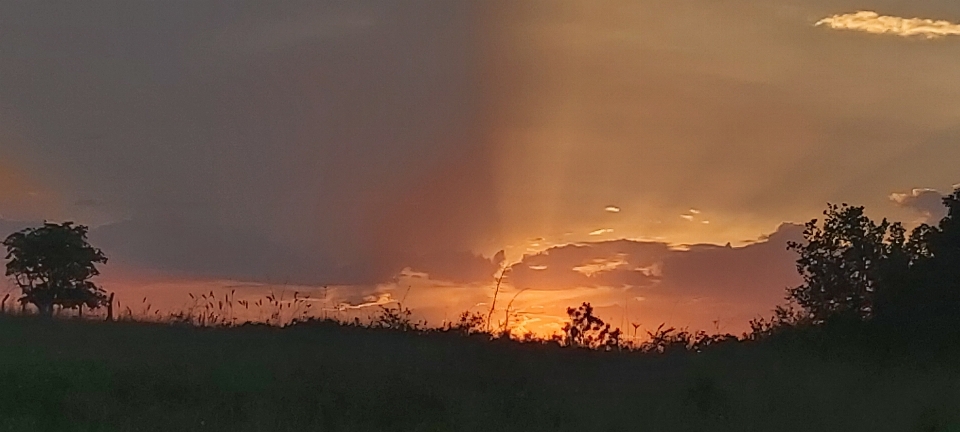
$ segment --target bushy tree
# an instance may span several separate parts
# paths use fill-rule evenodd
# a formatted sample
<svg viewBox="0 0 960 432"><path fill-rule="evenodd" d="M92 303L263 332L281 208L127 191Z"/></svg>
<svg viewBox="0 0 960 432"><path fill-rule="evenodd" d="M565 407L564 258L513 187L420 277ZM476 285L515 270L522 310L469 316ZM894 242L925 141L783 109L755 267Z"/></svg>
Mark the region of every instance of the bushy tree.
<svg viewBox="0 0 960 432"><path fill-rule="evenodd" d="M860 207L828 205L822 225L816 219L808 223L804 232L804 242L791 242L788 247L798 253L797 267L804 280L803 284L788 290L787 299L801 307L805 319L816 325L837 318L874 319L879 323L893 326L901 333L942 332L960 324L960 189L943 198L949 213L936 225L921 224L907 236L906 231L899 223L891 223L884 219L879 224L869 219ZM777 325L782 323L772 321L764 324ZM763 334L771 329L760 329Z"/></svg>
<svg viewBox="0 0 960 432"><path fill-rule="evenodd" d="M913 231L908 247L909 251L913 258L909 272L891 304L891 316L901 322L917 323L924 320L939 325L954 325L960 323L960 190L956 190L952 194L945 197L943 201L948 210L947 214L936 226L922 225Z"/></svg>
<svg viewBox="0 0 960 432"><path fill-rule="evenodd" d="M566 345L576 347L609 350L619 348L621 336L621 329L612 329L610 324L606 323L601 319L593 314L594 310L590 303L585 302L578 308L568 308L567 312L570 321L562 328Z"/></svg>
<svg viewBox="0 0 960 432"><path fill-rule="evenodd" d="M926 237L927 250L932 261L937 265L936 270L943 272L946 278L955 282L960 282L956 276L960 276L960 188L942 199L948 210L947 216L940 220L937 228L928 228L929 232Z"/></svg>
<svg viewBox="0 0 960 432"><path fill-rule="evenodd" d="M863 207L830 204L824 212L825 218L820 225L816 219L806 223L803 242L789 242L788 248L798 253L797 268L803 279L803 284L788 290L787 298L801 307L816 324L832 319L865 319L871 317L875 310L875 296L891 274L902 272L905 268L893 268L907 263L909 259L901 256L906 253L905 229L898 223L892 224L885 219L878 224L866 216Z"/></svg>
<svg viewBox="0 0 960 432"><path fill-rule="evenodd" d="M28 228L7 237L2 243L7 251L6 275L12 278L22 291L21 304L34 304L41 315L51 316L55 305L67 309L86 307L93 309L105 304L107 298L103 289L90 280L99 274L97 264L105 264L107 259L101 251L91 246L87 240L88 227L66 222L61 224L47 223L38 228Z"/></svg>

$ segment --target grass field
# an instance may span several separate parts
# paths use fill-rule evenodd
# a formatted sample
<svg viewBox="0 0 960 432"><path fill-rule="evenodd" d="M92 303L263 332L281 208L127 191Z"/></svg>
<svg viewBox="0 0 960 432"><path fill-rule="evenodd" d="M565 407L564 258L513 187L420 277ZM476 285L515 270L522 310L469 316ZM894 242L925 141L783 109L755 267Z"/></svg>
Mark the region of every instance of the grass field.
<svg viewBox="0 0 960 432"><path fill-rule="evenodd" d="M322 324L281 329L265 327L201 328L127 322L88 322L0 316L0 431L485 431L952 431L960 418L960 365L951 356L922 359L903 357L893 360L853 352L813 354L796 347L735 344L702 354L666 356L593 352L441 334L424 335Z"/></svg>

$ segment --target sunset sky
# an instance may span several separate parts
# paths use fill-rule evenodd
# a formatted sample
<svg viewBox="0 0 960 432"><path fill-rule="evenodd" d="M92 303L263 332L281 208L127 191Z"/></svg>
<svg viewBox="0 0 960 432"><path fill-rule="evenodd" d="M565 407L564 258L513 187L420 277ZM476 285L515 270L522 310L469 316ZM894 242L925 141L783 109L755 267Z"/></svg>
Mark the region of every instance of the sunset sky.
<svg viewBox="0 0 960 432"><path fill-rule="evenodd" d="M172 309L182 307L188 292L236 289L252 299L283 287L318 296L323 285L332 287L333 304L375 304L400 299L434 324L466 310L488 310L499 269L509 267L497 314L513 296L521 328L547 333L558 327L564 308L590 300L613 323L669 324L737 332L781 300L784 288L798 282L787 241L801 238L799 224L818 216L828 201L866 205L870 214L913 224L938 218L940 196L960 181L960 4L956 1L849 0L379 1L287 1L91 2L0 2L0 236L37 222L71 220L91 226L91 241L111 258L100 281L127 302L151 301Z"/></svg>

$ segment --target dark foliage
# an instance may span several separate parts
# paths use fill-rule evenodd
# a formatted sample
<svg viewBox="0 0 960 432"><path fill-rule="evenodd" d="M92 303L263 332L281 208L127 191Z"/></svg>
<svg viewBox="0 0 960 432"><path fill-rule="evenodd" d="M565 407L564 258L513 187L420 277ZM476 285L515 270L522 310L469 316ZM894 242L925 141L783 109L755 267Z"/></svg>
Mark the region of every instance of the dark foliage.
<svg viewBox="0 0 960 432"><path fill-rule="evenodd" d="M829 205L821 225L816 219L808 223L804 232L804 242L789 244L789 248L798 252L797 267L805 282L801 285L787 290L787 298L791 305L778 308L772 318L753 320L747 339L763 339L785 329L830 324L830 332L819 334L838 334L839 329L845 329L846 334L861 332L877 335L876 339L901 343L906 340L942 343L960 331L960 189L943 199L949 213L936 225L920 225L908 235L902 225L884 220L875 223L865 215L863 207ZM857 326L869 328L856 330Z"/></svg>
<svg viewBox="0 0 960 432"><path fill-rule="evenodd" d="M487 325L485 316L477 312L472 313L465 311L459 316L457 321L446 324L441 330L451 332L459 333L465 335L482 334L486 334Z"/></svg>
<svg viewBox="0 0 960 432"><path fill-rule="evenodd" d="M108 260L101 251L91 246L87 241L88 227L80 225L74 226L70 221L61 224L47 223L38 228L29 228L10 235L2 243L7 251L6 276L11 276L23 293L19 301L23 304L33 304L41 315L50 316L56 306L66 309L87 307L93 309L104 305L107 299L103 290L89 279L99 274L97 264L105 264Z"/></svg>
<svg viewBox="0 0 960 432"><path fill-rule="evenodd" d="M0 316L0 430L23 431L202 431L577 431L882 431L949 430L959 424L960 383L956 350L939 359L914 358L885 365L866 355L824 356L807 349L781 349L777 343L738 344L729 350L712 349L693 356L679 351L670 357L563 349L553 344L524 344L500 338L493 342L438 332L404 332L313 322L282 328L265 325L205 328L131 322L62 321Z"/></svg>
<svg viewBox="0 0 960 432"><path fill-rule="evenodd" d="M738 337L728 334L709 334L702 330L693 332L686 329L665 328L665 324L661 324L656 330L647 332L648 340L639 346L640 351L646 353L669 354L680 352L702 352L708 348L727 343L738 342Z"/></svg>
<svg viewBox="0 0 960 432"><path fill-rule="evenodd" d="M612 350L621 348L621 329L612 329L610 324L605 323L602 319L594 315L593 307L588 303L584 303L578 308L568 308L567 313L570 320L563 328L565 344L569 346L594 349Z"/></svg>
<svg viewBox="0 0 960 432"><path fill-rule="evenodd" d="M874 313L874 295L882 281L884 261L892 254L894 249L902 246L903 228L898 224L891 224L885 219L877 224L864 215L864 208L831 204L824 213L826 217L821 226L816 219L807 223L803 234L806 241L789 243L788 248L798 253L797 268L804 280L803 284L788 291L788 298L804 309L815 322L820 323L830 319L858 318L865 319Z"/></svg>
<svg viewBox="0 0 960 432"><path fill-rule="evenodd" d="M379 314L373 318L371 325L374 328L389 329L401 331L415 331L425 329L427 323L423 321L414 321L412 318L412 311L408 308L402 306L402 303L395 306L379 306L380 310Z"/></svg>

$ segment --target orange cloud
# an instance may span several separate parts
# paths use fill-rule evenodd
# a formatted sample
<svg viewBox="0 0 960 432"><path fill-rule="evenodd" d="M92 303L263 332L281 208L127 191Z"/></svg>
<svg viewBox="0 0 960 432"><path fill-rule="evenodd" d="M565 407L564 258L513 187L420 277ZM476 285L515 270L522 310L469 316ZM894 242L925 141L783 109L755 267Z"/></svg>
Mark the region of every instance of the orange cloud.
<svg viewBox="0 0 960 432"><path fill-rule="evenodd" d="M858 31L876 34L888 34L906 37L923 37L930 39L960 35L960 25L949 21L918 18L905 18L894 16L884 16L872 11L861 11L853 13L830 16L817 22L815 26L826 26L833 29Z"/></svg>

